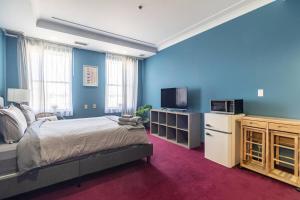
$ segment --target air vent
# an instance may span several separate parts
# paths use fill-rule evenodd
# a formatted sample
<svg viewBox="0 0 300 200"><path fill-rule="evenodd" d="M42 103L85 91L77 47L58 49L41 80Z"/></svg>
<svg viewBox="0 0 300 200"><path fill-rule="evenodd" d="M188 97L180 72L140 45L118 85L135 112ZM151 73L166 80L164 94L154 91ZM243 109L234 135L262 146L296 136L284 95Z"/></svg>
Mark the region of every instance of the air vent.
<svg viewBox="0 0 300 200"><path fill-rule="evenodd" d="M87 46L89 44L86 43L75 41L75 44L83 46Z"/></svg>

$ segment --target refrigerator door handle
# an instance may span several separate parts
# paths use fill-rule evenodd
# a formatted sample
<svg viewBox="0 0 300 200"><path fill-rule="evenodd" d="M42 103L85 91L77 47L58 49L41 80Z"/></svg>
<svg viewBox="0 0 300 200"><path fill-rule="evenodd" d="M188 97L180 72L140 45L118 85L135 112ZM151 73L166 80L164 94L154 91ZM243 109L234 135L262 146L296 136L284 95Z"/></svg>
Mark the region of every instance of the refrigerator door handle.
<svg viewBox="0 0 300 200"><path fill-rule="evenodd" d="M206 131L206 135L209 136L213 136L213 135L207 132Z"/></svg>
<svg viewBox="0 0 300 200"><path fill-rule="evenodd" d="M208 127L212 127L212 125L208 124L204 124Z"/></svg>

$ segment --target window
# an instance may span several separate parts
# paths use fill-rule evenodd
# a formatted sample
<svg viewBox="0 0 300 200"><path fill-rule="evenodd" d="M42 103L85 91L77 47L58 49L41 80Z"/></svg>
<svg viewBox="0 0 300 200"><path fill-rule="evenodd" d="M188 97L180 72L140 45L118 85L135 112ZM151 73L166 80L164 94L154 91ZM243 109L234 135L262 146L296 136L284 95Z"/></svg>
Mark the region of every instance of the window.
<svg viewBox="0 0 300 200"><path fill-rule="evenodd" d="M106 95L107 99L106 104L106 112L111 113L117 112L121 112L122 108L122 61L120 57L117 57L114 59L111 57L106 60L106 88Z"/></svg>
<svg viewBox="0 0 300 200"><path fill-rule="evenodd" d="M137 102L138 75L138 60L134 58L129 57L110 54L106 54L106 87L105 110L106 113L121 113L132 114L136 110Z"/></svg>
<svg viewBox="0 0 300 200"><path fill-rule="evenodd" d="M72 111L72 49L68 47L40 41L32 40L27 40L27 55L29 81L30 97L30 104L36 112L59 112L65 116L69 116L73 114Z"/></svg>

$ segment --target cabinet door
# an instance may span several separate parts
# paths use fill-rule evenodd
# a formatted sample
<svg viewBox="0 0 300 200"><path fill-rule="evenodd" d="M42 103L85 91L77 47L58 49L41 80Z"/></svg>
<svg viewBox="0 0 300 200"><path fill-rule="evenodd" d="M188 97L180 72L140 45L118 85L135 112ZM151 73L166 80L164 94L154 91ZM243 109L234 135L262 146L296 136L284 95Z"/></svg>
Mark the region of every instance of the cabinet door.
<svg viewBox="0 0 300 200"><path fill-rule="evenodd" d="M232 163L231 150L231 139L232 135L220 132L209 130L205 130L205 158L206 158L227 167L231 167L235 164Z"/></svg>
<svg viewBox="0 0 300 200"><path fill-rule="evenodd" d="M299 175L299 165L298 160L299 152L299 148L298 141L299 143L298 134L289 133L280 131L271 131L271 145L270 143L271 149L271 172L274 173L286 174L286 175L290 174L294 176L294 178L298 177Z"/></svg>
<svg viewBox="0 0 300 200"><path fill-rule="evenodd" d="M263 170L265 169L266 160L265 155L266 147L265 149L266 144L265 140L266 136L266 131L265 129L261 129L250 127L243 127L242 130L243 130L242 141L242 153L243 157L242 160L243 164L250 165L257 167Z"/></svg>

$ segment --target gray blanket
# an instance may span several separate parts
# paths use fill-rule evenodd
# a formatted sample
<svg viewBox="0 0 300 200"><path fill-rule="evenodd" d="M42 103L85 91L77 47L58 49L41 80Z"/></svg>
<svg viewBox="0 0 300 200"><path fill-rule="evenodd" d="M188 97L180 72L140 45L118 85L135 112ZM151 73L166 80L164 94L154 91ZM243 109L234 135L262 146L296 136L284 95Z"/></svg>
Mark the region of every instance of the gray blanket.
<svg viewBox="0 0 300 200"><path fill-rule="evenodd" d="M42 121L37 121L32 124L27 130L25 134L18 144L17 147L17 160L18 168L20 173L30 170L37 167L41 167L43 164L42 165L41 161L40 148L41 150L39 138L37 134L38 134L40 126L47 120L40 120Z"/></svg>
<svg viewBox="0 0 300 200"><path fill-rule="evenodd" d="M149 143L145 130L143 128L135 129L131 129L128 127L121 126L115 121L115 117L98 117L96 118L90 118L54 121L38 121L32 124L18 144L17 149L17 160L19 172L23 173L36 168L52 164L69 159L70 159L104 150L112 149L135 144L144 144Z"/></svg>

